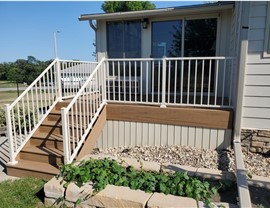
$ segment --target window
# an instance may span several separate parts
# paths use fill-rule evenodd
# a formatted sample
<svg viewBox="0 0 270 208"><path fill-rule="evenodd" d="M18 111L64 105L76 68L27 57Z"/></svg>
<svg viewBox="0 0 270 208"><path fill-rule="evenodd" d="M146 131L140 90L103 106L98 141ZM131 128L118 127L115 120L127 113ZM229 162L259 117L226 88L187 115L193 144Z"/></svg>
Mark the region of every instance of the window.
<svg viewBox="0 0 270 208"><path fill-rule="evenodd" d="M215 56L216 52L216 45L217 23L217 18L211 18L207 19L200 19L184 20L184 28L182 24L183 20L178 20L155 22L152 23L152 57L156 58L160 58L164 56L171 57L177 57L181 56L190 57Z"/></svg>
<svg viewBox="0 0 270 208"><path fill-rule="evenodd" d="M154 22L152 24L152 57L155 58L159 58L164 56L169 57L177 57L181 56L182 38L182 23L181 19L176 21L172 21Z"/></svg>
<svg viewBox="0 0 270 208"><path fill-rule="evenodd" d="M140 58L141 56L141 22L139 21L117 21L115 22L108 22L107 25L107 44L108 58Z"/></svg>
<svg viewBox="0 0 270 208"><path fill-rule="evenodd" d="M270 4L268 1L267 4L267 8L266 23L265 33L264 46L264 51L263 56L267 58L270 58Z"/></svg>

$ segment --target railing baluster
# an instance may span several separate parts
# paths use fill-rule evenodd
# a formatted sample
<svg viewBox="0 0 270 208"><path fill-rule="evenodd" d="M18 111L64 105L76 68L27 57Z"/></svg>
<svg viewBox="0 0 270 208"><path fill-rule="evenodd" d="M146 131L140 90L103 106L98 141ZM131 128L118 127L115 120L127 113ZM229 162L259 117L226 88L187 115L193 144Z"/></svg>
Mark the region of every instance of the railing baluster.
<svg viewBox="0 0 270 208"><path fill-rule="evenodd" d="M195 60L195 70L194 85L194 106L196 103L196 98L197 84L197 60Z"/></svg>
<svg viewBox="0 0 270 208"><path fill-rule="evenodd" d="M158 101L156 102L160 103L160 79L161 77L160 72L161 71L160 68L161 68L160 61L158 61Z"/></svg>
<svg viewBox="0 0 270 208"><path fill-rule="evenodd" d="M115 85L116 80L115 77L115 68L114 61L112 61L113 69L113 99L115 102L115 90L116 92Z"/></svg>
<svg viewBox="0 0 270 208"><path fill-rule="evenodd" d="M134 97L136 103L137 101L137 86L138 88L137 83L137 73L136 62L136 60L134 64L135 68L134 67L135 75L135 99Z"/></svg>
<svg viewBox="0 0 270 208"><path fill-rule="evenodd" d="M169 67L168 72L168 83L167 88L168 86L167 97L167 102L170 103L170 88L171 74L171 62L169 59L168 69Z"/></svg>
<svg viewBox="0 0 270 208"><path fill-rule="evenodd" d="M184 74L184 60L182 60L181 63L181 84L180 88L181 86L180 93L180 97L181 95L180 100L180 104L184 103L183 102L183 86L184 76L183 78Z"/></svg>
<svg viewBox="0 0 270 208"><path fill-rule="evenodd" d="M218 104L217 103L217 98L218 84L218 80L219 66L219 60L216 60L216 70L215 85L215 90L214 105Z"/></svg>
<svg viewBox="0 0 270 208"><path fill-rule="evenodd" d="M120 80L121 82L120 77L120 63L118 60L118 101L122 100L121 99L121 83Z"/></svg>
<svg viewBox="0 0 270 208"><path fill-rule="evenodd" d="M23 96L22 101L22 112L23 116L22 114L23 120L23 124L24 132L23 132L26 139L27 136L27 128L26 121L25 116L26 118L25 111L25 107L24 103L25 101Z"/></svg>
<svg viewBox="0 0 270 208"><path fill-rule="evenodd" d="M226 61L228 60L224 59L223 75L223 81L222 85L223 83L222 90L222 99L221 104L223 107L224 103L224 98L225 88L226 74Z"/></svg>
<svg viewBox="0 0 270 208"><path fill-rule="evenodd" d="M187 82L188 80L187 93L187 104L189 104L189 99L190 85L190 66L191 62L189 59L188 64L188 78Z"/></svg>
<svg viewBox="0 0 270 208"><path fill-rule="evenodd" d="M131 102L132 101L131 98L131 91L132 93L131 89L131 85L132 87L131 82L131 63L129 60L128 64L128 68L129 80L129 101Z"/></svg>
<svg viewBox="0 0 270 208"><path fill-rule="evenodd" d="M211 80L211 75L212 61L213 60L209 59L209 73L208 84L208 88L207 101L207 105L209 105L210 99L210 94Z"/></svg>
<svg viewBox="0 0 270 208"><path fill-rule="evenodd" d="M146 102L148 102L148 79L149 81L148 71L149 67L148 69L148 61L146 61L146 87L145 85L146 89Z"/></svg>
<svg viewBox="0 0 270 208"><path fill-rule="evenodd" d="M31 119L31 114L30 110L29 97L28 93L26 94L27 98L26 96L27 102L27 108L28 118L28 122L29 126L28 127L28 131L31 132L31 127L32 129L31 124L32 120Z"/></svg>
<svg viewBox="0 0 270 208"><path fill-rule="evenodd" d="M174 77L175 75L174 79L175 77L174 84L174 105L176 103L176 99L177 89L177 65L178 61L176 59L175 61L175 73Z"/></svg>
<svg viewBox="0 0 270 208"><path fill-rule="evenodd" d="M162 102L160 107L166 107L166 99L165 101L166 97L166 60L167 59L163 58L162 63L162 96L161 94L162 98Z"/></svg>
<svg viewBox="0 0 270 208"><path fill-rule="evenodd" d="M142 93L143 88L143 84L142 80L143 82L142 77L143 77L142 72L142 61L140 61L140 77L141 75L140 84L140 102L143 102L142 96L143 92Z"/></svg>
<svg viewBox="0 0 270 208"><path fill-rule="evenodd" d="M200 104L202 105L203 101L204 87L204 72L205 60L202 60L202 70L201 85L201 100Z"/></svg>
<svg viewBox="0 0 270 208"><path fill-rule="evenodd" d="M120 84L122 81L123 87L123 93L124 101L126 101L126 72L125 61L121 62L123 63L123 80L121 80ZM120 78L119 79L120 81ZM119 95L120 97L120 94Z"/></svg>
<svg viewBox="0 0 270 208"><path fill-rule="evenodd" d="M233 65L235 60L231 60L230 76L230 81L229 96L228 105L231 106L232 104L232 93L233 85L232 87L233 83Z"/></svg>
<svg viewBox="0 0 270 208"><path fill-rule="evenodd" d="M34 99L33 92L33 88L31 88L31 96L32 106L33 120L33 124L36 125L36 119L35 116L36 118L35 113Z"/></svg>
<svg viewBox="0 0 270 208"><path fill-rule="evenodd" d="M20 145L21 145L23 141L22 140L21 125L20 111L20 107L18 102L17 104L17 112L18 126L19 133Z"/></svg>
<svg viewBox="0 0 270 208"><path fill-rule="evenodd" d="M155 82L154 75L155 77L154 68L155 63L153 60L152 63L152 74L151 72L152 76L152 103L154 103L154 80Z"/></svg>

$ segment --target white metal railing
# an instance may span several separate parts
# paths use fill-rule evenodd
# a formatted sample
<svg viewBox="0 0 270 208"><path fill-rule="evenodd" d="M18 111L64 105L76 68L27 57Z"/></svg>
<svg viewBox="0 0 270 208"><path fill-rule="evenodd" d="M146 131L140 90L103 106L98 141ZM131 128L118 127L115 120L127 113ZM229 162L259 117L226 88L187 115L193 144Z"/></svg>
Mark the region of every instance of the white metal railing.
<svg viewBox="0 0 270 208"><path fill-rule="evenodd" d="M106 101L105 86L104 60L102 60L96 67L83 85L80 89L67 107L61 109L62 123L63 142L64 150L64 155L65 163L71 163L76 156L91 129L97 118L104 106Z"/></svg>
<svg viewBox="0 0 270 208"><path fill-rule="evenodd" d="M5 105L6 118L7 134L9 143L10 163L16 163L16 156L27 142L58 101L71 96L73 97L78 91L93 71L97 64L97 62L92 62L70 61L55 59L33 82L12 104Z"/></svg>
<svg viewBox="0 0 270 208"><path fill-rule="evenodd" d="M163 107L170 105L198 106L205 107L225 107L232 108L233 73L232 66L234 58L230 57L181 57L177 58L171 58L153 59L149 58L131 59L105 59L107 100L111 102L127 102L140 103L157 104Z"/></svg>
<svg viewBox="0 0 270 208"><path fill-rule="evenodd" d="M91 74L97 65L99 63L95 62L77 61L61 60L60 59L59 64L61 75L61 79L62 97L65 98L70 98L75 96L78 91L87 79Z"/></svg>
<svg viewBox="0 0 270 208"><path fill-rule="evenodd" d="M56 59L45 69L25 91L11 104L6 104L5 107L6 117L7 135L9 142L10 163L16 163L16 157L17 155L26 143L49 112L57 102L61 91L58 86L57 82L59 74L60 74L59 69L57 66L58 60Z"/></svg>

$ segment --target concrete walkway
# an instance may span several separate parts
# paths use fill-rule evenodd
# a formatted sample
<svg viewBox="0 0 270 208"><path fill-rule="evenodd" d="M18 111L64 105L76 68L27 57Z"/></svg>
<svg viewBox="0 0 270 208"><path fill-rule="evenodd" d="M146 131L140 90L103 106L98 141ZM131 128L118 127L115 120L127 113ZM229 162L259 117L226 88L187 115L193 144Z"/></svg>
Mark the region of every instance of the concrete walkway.
<svg viewBox="0 0 270 208"><path fill-rule="evenodd" d="M5 171L6 171L5 169L6 167L6 163L8 162L9 156L8 158L9 153L7 152L9 152L8 147L8 141L6 137L0 137L0 182L11 179L17 179L17 177L8 176Z"/></svg>

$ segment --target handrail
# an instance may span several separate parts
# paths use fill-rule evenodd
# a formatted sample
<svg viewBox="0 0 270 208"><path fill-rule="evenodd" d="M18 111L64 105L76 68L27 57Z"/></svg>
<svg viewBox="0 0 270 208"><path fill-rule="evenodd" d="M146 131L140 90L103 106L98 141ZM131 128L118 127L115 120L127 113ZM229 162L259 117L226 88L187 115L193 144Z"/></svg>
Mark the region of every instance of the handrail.
<svg viewBox="0 0 270 208"><path fill-rule="evenodd" d="M85 82L83 85L72 100L66 108L66 110L72 109L71 108L79 97L80 97L81 94L87 86L88 84L89 86L89 83L93 78L94 75L103 63L105 59L106 58L103 58L96 67L92 73L89 77Z"/></svg>
<svg viewBox="0 0 270 208"><path fill-rule="evenodd" d="M205 106L217 108L233 108L233 98L232 94L233 84L233 67L234 57L227 57L221 56L219 57L175 57L149 58L105 59L107 84L106 88L108 89L107 96L109 102L126 102L150 104L159 104L162 108L170 105L191 106L205 107Z"/></svg>
<svg viewBox="0 0 270 208"><path fill-rule="evenodd" d="M59 68L58 65L58 59L55 59L30 85L11 105L7 104L5 105L7 133L9 143L10 163L12 164L16 163L16 156L28 141L51 110L60 98L59 95L59 85L54 84L59 82L60 78L58 75Z"/></svg>
<svg viewBox="0 0 270 208"><path fill-rule="evenodd" d="M61 108L62 128L63 137L64 157L65 163L71 163L78 153L82 145L104 106L105 104L104 89L105 91L105 81L104 70L102 70L102 66L104 62L103 58L96 67L83 85L74 97L67 107Z"/></svg>
<svg viewBox="0 0 270 208"><path fill-rule="evenodd" d="M22 94L18 97L10 104L10 108L14 107L15 104L25 96L27 92L29 92L38 81L45 75L48 71L57 61L57 59L55 59L40 75L26 88Z"/></svg>

